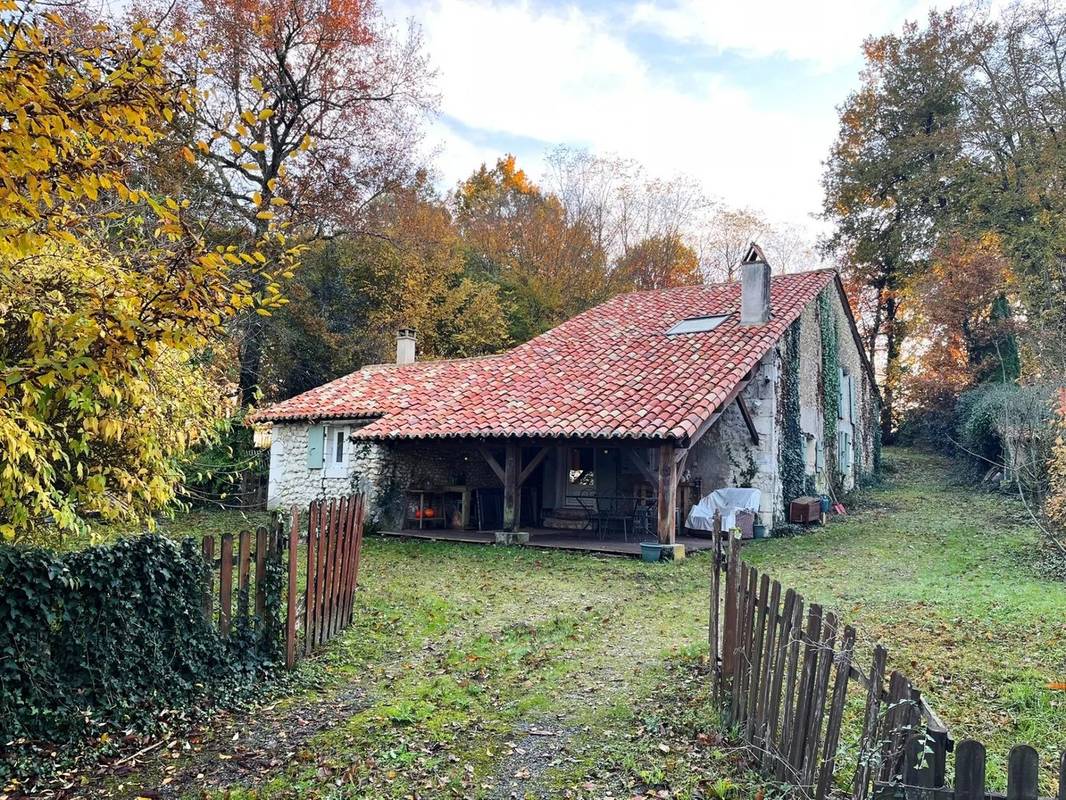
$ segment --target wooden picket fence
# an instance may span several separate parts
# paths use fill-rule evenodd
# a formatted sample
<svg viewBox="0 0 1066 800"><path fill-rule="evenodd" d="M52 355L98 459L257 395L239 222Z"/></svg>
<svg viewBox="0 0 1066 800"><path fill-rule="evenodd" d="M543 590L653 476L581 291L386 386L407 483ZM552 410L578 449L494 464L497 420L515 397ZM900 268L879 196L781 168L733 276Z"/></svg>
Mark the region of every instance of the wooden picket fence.
<svg viewBox="0 0 1066 800"><path fill-rule="evenodd" d="M269 527L261 526L254 531L244 530L235 535L228 533L219 537L219 556L215 556L216 537L212 535L203 536L201 547L204 559L210 567L208 580L203 595L203 611L207 619L216 620L221 633L228 638L234 626L242 624L253 625L262 624L266 602L264 579L268 561L281 558L284 540L283 521L278 517ZM215 616L215 584L216 574L218 585L218 608ZM238 581L234 587L234 572ZM254 604L249 602L254 595Z"/></svg>
<svg viewBox="0 0 1066 800"><path fill-rule="evenodd" d="M931 766L925 733L915 733L908 738L904 755L904 771L895 781L875 782L873 800L993 800L1039 800L1039 756L1034 748L1026 744L1017 745L1009 752L1007 760L1007 790L1005 794L989 791L986 786L986 747L976 740L963 740L954 747L954 780L951 786L936 783ZM1058 761L1058 790L1055 800L1066 799L1066 752Z"/></svg>
<svg viewBox="0 0 1066 800"><path fill-rule="evenodd" d="M712 572L709 638L715 658L713 662L713 693L728 720L736 727L763 772L797 788L799 795L822 800L836 791L839 748L849 687L854 682L865 690L865 705L855 769L849 792L854 800L873 798L955 798L959 800L1004 797L984 790L984 747L976 742L961 742L955 757L954 789L947 784L947 757L953 746L946 726L904 674L896 671L886 674L887 648L875 645L869 670L864 673L855 662L856 630L816 603L805 604L801 595L740 560L740 540L732 536L726 553L718 535L714 568ZM1020 744L1010 754L1008 800L1037 800L1037 762L1033 748ZM1059 800L1066 800L1066 780L1060 772Z"/></svg>
<svg viewBox="0 0 1066 800"><path fill-rule="evenodd" d="M216 620L221 633L228 637L236 626L262 626L269 613L284 614L284 648L286 665L291 668L299 656L308 654L342 632L352 621L365 518L365 497L359 493L345 497L314 501L309 505L307 539L302 536L299 507L291 508L287 532L284 519L279 516L270 526L219 537L219 555L215 556L216 537L209 535L202 539L203 557L211 568L203 597L203 612L209 620ZM265 582L267 564L272 561L280 565L284 578L283 609L266 609ZM301 592L299 569L301 540L306 541L306 585ZM218 585L216 614L216 575Z"/></svg>
<svg viewBox="0 0 1066 800"><path fill-rule="evenodd" d="M303 605L303 653L307 655L336 636L350 624L352 618L354 595L358 574L365 517L365 496L357 494L346 497L314 502L310 505L307 544L307 582ZM287 661L295 662L296 653L297 609L295 603L295 592L290 591L287 618ZM290 559L290 587L296 583L295 559ZM299 527L294 509L291 531Z"/></svg>

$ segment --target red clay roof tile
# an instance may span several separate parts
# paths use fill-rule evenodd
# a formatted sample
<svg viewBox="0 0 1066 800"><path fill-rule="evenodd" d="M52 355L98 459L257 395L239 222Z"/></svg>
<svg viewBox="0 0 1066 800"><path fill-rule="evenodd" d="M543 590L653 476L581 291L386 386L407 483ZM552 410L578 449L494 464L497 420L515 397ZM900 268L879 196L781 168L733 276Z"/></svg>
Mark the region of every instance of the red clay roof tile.
<svg viewBox="0 0 1066 800"><path fill-rule="evenodd" d="M407 438L524 436L528 437L577 436L604 438L681 439L691 435L772 346L834 275L830 269L776 277L771 282L772 320L763 326L739 325L740 286L734 283L639 292L618 296L505 353L484 358L419 362L406 366L382 365L366 368L258 412L252 421L374 418L354 434L357 438L386 440ZM730 313L730 317L711 331L669 336L665 332L681 319Z"/></svg>

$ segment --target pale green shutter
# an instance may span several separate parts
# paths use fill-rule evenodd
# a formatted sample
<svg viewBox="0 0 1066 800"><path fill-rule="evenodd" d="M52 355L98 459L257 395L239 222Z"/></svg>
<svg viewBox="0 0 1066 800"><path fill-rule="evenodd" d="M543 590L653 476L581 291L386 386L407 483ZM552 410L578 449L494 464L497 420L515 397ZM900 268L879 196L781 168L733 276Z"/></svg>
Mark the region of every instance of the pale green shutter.
<svg viewBox="0 0 1066 800"><path fill-rule="evenodd" d="M323 425L311 425L308 430L307 466L311 469L321 469L323 466L323 460L324 440L325 430Z"/></svg>

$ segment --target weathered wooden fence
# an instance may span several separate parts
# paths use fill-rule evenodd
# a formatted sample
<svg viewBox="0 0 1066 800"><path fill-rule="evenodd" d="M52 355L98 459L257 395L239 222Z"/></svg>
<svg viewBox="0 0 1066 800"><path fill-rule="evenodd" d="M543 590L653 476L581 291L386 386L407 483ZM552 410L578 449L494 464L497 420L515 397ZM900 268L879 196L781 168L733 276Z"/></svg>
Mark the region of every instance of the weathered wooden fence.
<svg viewBox="0 0 1066 800"><path fill-rule="evenodd" d="M267 609L267 564L277 564L282 577L284 612L284 647L286 666L293 667L299 655L308 654L340 633L351 623L360 561L366 498L356 495L311 502L308 513L305 584L301 590L299 569L302 532L299 508L292 507L286 532L285 522L280 516L270 526L219 537L219 554L215 555L216 538L210 535L203 537L202 548L204 559L212 567L203 598L203 609L207 619L216 619L223 636L229 636L235 627L263 625L268 615L281 613L281 609ZM215 600L216 574L218 587L216 617Z"/></svg>
<svg viewBox="0 0 1066 800"><path fill-rule="evenodd" d="M976 742L961 742L955 758L955 788L947 788L947 757L953 746L946 727L917 690L901 672L886 673L887 649L877 644L866 673L855 662L856 630L816 603L805 604L803 597L740 559L740 541L732 536L726 553L717 536L715 567L712 571L709 639L712 645L714 694L729 721L736 727L763 771L798 788L801 795L821 800L833 792L838 776L838 754L849 687L853 681L865 690L865 706L850 796L857 800L893 797L939 797L963 800L998 797L984 790L984 747ZM1027 745L1018 745L1010 754L1008 800L1036 800L1036 752ZM1060 777L1058 800L1066 800L1066 778Z"/></svg>
<svg viewBox="0 0 1066 800"><path fill-rule="evenodd" d="M954 747L954 779L951 786L937 784L930 768L929 750L924 733L915 733L908 738L905 749L903 774L897 780L874 782L873 800L1029 800L1039 800L1039 756L1034 748L1025 744L1017 745L1009 752L1007 760L1007 793L991 792L986 787L986 750L983 744L974 740L963 740ZM1066 752L1058 761L1058 789L1056 800L1066 799Z"/></svg>
<svg viewBox="0 0 1066 800"><path fill-rule="evenodd" d="M350 624L361 552L366 500L361 494L348 497L314 502L310 505L307 544L307 577L304 601L303 652L307 654L336 636ZM291 661L295 661L297 611L290 598L287 620L287 645L292 647ZM290 559L290 586L294 585L296 572ZM299 528L294 514L292 528Z"/></svg>
<svg viewBox="0 0 1066 800"><path fill-rule="evenodd" d="M228 637L235 625L251 625L263 621L267 590L265 578L268 562L280 560L284 539L283 522L278 518L269 526L260 526L254 533L246 529L235 535L227 533L219 537L219 555L215 556L216 538L212 535L205 536L202 541L203 557L211 568L203 599L204 614L209 619L215 619L215 581L217 573L218 591L217 623L222 634ZM236 587L233 579L236 571Z"/></svg>

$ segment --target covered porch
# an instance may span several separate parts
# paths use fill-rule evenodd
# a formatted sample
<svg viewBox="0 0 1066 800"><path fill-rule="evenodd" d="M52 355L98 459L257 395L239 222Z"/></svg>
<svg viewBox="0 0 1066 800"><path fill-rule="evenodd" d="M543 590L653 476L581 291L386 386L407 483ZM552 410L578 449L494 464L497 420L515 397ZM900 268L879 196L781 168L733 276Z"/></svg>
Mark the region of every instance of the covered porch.
<svg viewBox="0 0 1066 800"><path fill-rule="evenodd" d="M639 554L642 541L666 545L683 544L696 551L705 539L681 536L684 516L701 495L701 482L682 480L689 449L657 441L598 441L578 438L447 441L389 444L390 457L401 467L396 471L402 506L387 527L391 534L455 541L496 541L496 532L526 533L534 546Z"/></svg>

